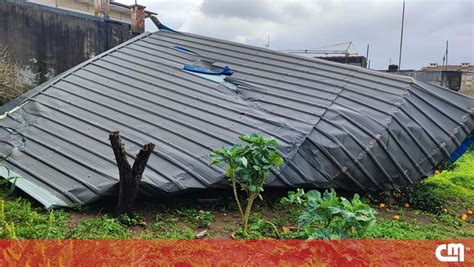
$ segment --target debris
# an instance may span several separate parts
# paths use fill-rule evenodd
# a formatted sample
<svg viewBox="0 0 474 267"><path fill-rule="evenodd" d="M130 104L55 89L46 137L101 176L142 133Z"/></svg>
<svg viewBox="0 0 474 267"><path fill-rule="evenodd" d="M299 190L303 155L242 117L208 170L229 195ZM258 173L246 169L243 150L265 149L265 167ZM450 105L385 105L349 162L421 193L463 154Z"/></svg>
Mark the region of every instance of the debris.
<svg viewBox="0 0 474 267"><path fill-rule="evenodd" d="M207 237L208 232L207 230L204 230L200 231L200 232L196 234L196 239L201 239L205 237L206 235Z"/></svg>

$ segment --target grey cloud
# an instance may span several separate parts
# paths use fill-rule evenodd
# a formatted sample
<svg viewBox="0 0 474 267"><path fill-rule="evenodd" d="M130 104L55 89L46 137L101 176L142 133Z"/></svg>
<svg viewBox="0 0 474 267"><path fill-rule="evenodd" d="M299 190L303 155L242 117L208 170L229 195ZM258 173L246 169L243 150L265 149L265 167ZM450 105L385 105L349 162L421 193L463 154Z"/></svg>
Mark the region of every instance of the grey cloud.
<svg viewBox="0 0 474 267"><path fill-rule="evenodd" d="M207 16L213 17L226 18L236 18L256 20L256 19L269 20L274 20L278 18L278 13L272 6L272 1L222 1L204 0L202 4L200 9L203 14Z"/></svg>

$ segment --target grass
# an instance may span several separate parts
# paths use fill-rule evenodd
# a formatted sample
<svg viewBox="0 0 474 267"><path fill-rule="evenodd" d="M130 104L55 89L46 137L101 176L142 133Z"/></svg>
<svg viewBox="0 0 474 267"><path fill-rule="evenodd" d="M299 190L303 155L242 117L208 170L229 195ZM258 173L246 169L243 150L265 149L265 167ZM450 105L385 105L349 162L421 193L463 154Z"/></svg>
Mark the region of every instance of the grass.
<svg viewBox="0 0 474 267"><path fill-rule="evenodd" d="M111 218L106 215L104 215L97 218L92 219L88 219L81 221L74 227L70 233L68 233L67 237L73 239L127 239L131 238L131 230L122 224L121 224L119 220L115 218Z"/></svg>
<svg viewBox="0 0 474 267"><path fill-rule="evenodd" d="M177 212L180 217L183 218L195 226L203 228L208 226L211 225L214 219L213 214L209 211L199 210L192 208L188 209L178 210Z"/></svg>
<svg viewBox="0 0 474 267"><path fill-rule="evenodd" d="M5 190L0 189L0 223L9 226L5 227L0 227L0 238L8 238L43 239L59 239L67 237L66 233L67 223L69 216L66 212L60 210L47 212L38 207L33 207L30 201L27 200L20 197L7 200L3 200L5 197Z"/></svg>
<svg viewBox="0 0 474 267"><path fill-rule="evenodd" d="M193 229L185 224L179 221L179 217L172 217L174 216L165 217L158 215L156 218L154 223L146 230L142 233L141 238L146 239L194 239L195 235Z"/></svg>
<svg viewBox="0 0 474 267"><path fill-rule="evenodd" d="M422 214L431 220L431 222L421 222L414 219L407 221L399 221L385 218L377 220L377 223L366 232L363 238L378 238L396 240L406 239L411 240L427 239L432 240L447 239L451 239L474 238L474 228L455 217L448 215L441 215L437 216L427 213Z"/></svg>
<svg viewBox="0 0 474 267"><path fill-rule="evenodd" d="M444 202L447 209L457 212L462 212L469 209L474 209L474 149L471 149L462 156L455 164L454 169L442 171L439 175L428 178L423 181L422 185L425 189Z"/></svg>

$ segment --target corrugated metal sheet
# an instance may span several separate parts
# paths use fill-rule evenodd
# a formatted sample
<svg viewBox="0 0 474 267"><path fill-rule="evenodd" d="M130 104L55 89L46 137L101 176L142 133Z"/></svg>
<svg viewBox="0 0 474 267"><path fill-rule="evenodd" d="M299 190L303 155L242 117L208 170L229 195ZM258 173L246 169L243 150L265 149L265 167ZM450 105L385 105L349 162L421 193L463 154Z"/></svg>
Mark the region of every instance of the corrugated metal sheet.
<svg viewBox="0 0 474 267"><path fill-rule="evenodd" d="M212 149L233 144L240 135L258 132L279 140L286 164L266 181L268 186L291 187L309 186L321 188L335 187L353 191L375 191L404 186L431 174L437 164L448 157L474 130L474 100L451 91L405 77L314 59L310 59L197 35L160 31L142 35L86 62L3 107L5 111L20 106L0 120L0 152L10 155L2 164L18 175L18 186L48 207L90 202L116 191L118 172L108 138L109 131L120 130L131 161L144 143L152 142L157 145L144 174L141 192L147 195L161 195L186 190L226 186L220 167L209 166L208 154ZM226 80L236 86L236 91L213 81L182 70L183 66L195 63L197 56L177 50L177 45L214 62L212 66L233 68L234 74Z"/></svg>

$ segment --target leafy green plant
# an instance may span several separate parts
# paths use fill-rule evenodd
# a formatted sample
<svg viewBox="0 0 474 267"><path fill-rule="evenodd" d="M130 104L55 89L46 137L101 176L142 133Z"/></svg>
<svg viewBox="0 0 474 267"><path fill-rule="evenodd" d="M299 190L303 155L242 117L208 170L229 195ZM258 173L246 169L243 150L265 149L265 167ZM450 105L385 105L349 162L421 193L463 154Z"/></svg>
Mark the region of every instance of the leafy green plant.
<svg viewBox="0 0 474 267"><path fill-rule="evenodd" d="M214 220L214 218L213 214L209 211L200 210L194 209L186 209L184 210L178 210L177 212L179 216L183 217L190 222L194 224L198 227L208 227Z"/></svg>
<svg viewBox="0 0 474 267"><path fill-rule="evenodd" d="M313 190L305 193L303 189L297 189L297 192L289 192L288 197L284 197L281 201L286 204L293 204L303 206L303 210L298 221L299 226L307 235L309 239L340 239L361 237L366 232L369 227L375 223L376 215L376 211L367 204L361 201L359 195L355 194L352 200L350 201L343 197L338 197L334 189L327 190L321 195L320 191Z"/></svg>
<svg viewBox="0 0 474 267"><path fill-rule="evenodd" d="M280 167L283 163L283 159L278 153L278 143L275 139L266 138L257 134L253 134L249 136L241 136L240 140L248 144L245 145L236 144L229 148L223 148L215 150L210 154L211 164L220 164L225 163L228 167L225 171L225 175L229 178L233 191L235 200L242 219L242 234L246 237L248 228L248 223L252 208L254 202L258 197L262 199L263 185L265 180L270 174L271 167ZM246 197L247 203L244 211L241 204L238 193L238 187L246 193Z"/></svg>
<svg viewBox="0 0 474 267"><path fill-rule="evenodd" d="M131 237L131 232L116 219L105 215L98 218L90 219L81 221L74 227L69 236L69 238L76 239L125 239Z"/></svg>

